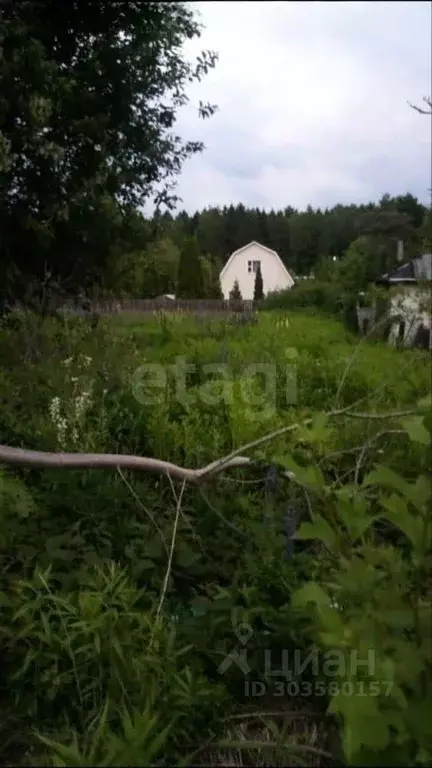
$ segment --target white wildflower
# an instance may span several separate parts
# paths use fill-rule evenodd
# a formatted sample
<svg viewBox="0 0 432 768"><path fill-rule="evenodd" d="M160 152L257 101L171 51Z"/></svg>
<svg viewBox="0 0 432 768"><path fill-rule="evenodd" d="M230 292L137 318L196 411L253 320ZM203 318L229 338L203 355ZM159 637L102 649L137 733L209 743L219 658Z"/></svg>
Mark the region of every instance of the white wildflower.
<svg viewBox="0 0 432 768"><path fill-rule="evenodd" d="M68 426L67 421L64 417L60 417L55 423L57 434L57 440L60 446L64 447L66 439L67 427Z"/></svg>
<svg viewBox="0 0 432 768"><path fill-rule="evenodd" d="M53 397L49 406L49 410L50 414L52 420L55 421L57 420L60 414L60 399L58 396L54 397Z"/></svg>
<svg viewBox="0 0 432 768"><path fill-rule="evenodd" d="M91 393L87 391L83 391L82 393L75 398L75 415L77 420L81 419L85 412L91 404Z"/></svg>

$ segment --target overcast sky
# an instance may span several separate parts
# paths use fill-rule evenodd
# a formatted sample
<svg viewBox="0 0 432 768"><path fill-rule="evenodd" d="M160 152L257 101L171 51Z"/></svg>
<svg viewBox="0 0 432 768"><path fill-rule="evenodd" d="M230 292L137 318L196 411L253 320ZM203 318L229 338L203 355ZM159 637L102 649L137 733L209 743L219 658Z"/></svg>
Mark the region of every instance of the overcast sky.
<svg viewBox="0 0 432 768"><path fill-rule="evenodd" d="M192 101L179 117L177 129L184 138L204 141L206 150L186 163L177 186L185 207L189 212L208 206L235 203L276 209L291 205L298 208L375 200L385 193L400 194L411 192L427 203L431 181L431 119L408 108L407 100L420 104L423 96L431 94L431 3L420 0L408 2L281 2L270 0L263 2L193 2L206 28L200 39L187 44L188 57L206 48L219 52L219 61L214 70L188 92ZM200 99L219 105L217 114L207 121L197 119L195 107Z"/></svg>

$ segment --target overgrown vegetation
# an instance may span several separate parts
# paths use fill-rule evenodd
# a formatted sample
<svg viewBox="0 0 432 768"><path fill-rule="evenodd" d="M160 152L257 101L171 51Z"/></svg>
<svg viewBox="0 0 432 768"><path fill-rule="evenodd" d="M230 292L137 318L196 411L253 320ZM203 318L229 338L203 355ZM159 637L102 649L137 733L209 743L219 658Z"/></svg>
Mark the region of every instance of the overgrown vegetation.
<svg viewBox="0 0 432 768"><path fill-rule="evenodd" d="M360 343L336 321L299 314L270 313L253 325L232 326L225 321L166 314L156 319L104 320L93 331L84 319L38 320L25 315L0 331L0 442L8 445L48 451L86 451L154 456L187 467L199 467L283 426L287 433L242 452L255 460L248 468L227 470L198 489L165 476L110 470L71 470L1 467L1 486L1 760L7 764L106 765L180 764L182 760L224 762L235 755L247 763L323 764L329 759L349 764L428 764L432 754L430 735L430 558L431 552L429 447L431 426L429 369L426 358L416 350L397 352L377 342ZM220 665L238 644L239 625L247 625L246 673L234 662L220 670ZM222 401L220 377L204 366L224 363L229 381ZM162 364L167 379L155 387L154 369L142 369L147 364ZM181 360L189 364L182 387ZM316 648L316 669L310 662Z"/></svg>
<svg viewBox="0 0 432 768"><path fill-rule="evenodd" d="M359 342L349 330L357 293L395 263L398 241L403 240L408 258L431 241L430 214L409 194L362 206L264 212L241 205L172 214L173 178L202 143L178 139L173 129L189 83L201 79L216 62L216 54L204 51L193 65L182 54L184 42L200 35L193 9L183 3L75 2L65 7L47 1L3 3L0 12L0 564L0 763L9 765L102 766L184 765L198 762L250 764L428 765L432 761L430 625L431 594L430 441L432 424L428 359L419 350L394 350L369 337ZM153 317L79 318L54 310L66 298L77 296L88 309L91 297L156 296L166 293L195 298L220 297L219 272L230 253L252 239L275 249L295 275L316 275L288 293L267 298L265 306L275 311L213 317L161 312ZM150 199L168 206L150 219L138 212ZM255 299L262 300L262 274L256 273ZM209 117L216 107L199 102L199 115ZM37 313L9 310L17 302ZM121 454L135 470L121 469ZM105 468L93 466L104 454Z"/></svg>

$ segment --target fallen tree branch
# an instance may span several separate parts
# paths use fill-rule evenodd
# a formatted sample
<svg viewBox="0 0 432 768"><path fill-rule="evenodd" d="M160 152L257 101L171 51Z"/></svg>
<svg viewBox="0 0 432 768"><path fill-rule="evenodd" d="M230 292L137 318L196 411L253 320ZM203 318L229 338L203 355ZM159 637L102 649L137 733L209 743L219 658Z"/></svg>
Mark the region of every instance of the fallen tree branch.
<svg viewBox="0 0 432 768"><path fill-rule="evenodd" d="M75 469L112 469L135 470L167 475L192 483L199 483L210 470L213 476L218 471L213 462L204 468L198 469L185 468L169 462L151 458L132 455L114 454L80 453L47 452L15 448L0 444L0 464L4 464L29 467ZM224 465L224 468L236 468L250 465L252 460L247 457L237 456L235 459Z"/></svg>
<svg viewBox="0 0 432 768"><path fill-rule="evenodd" d="M252 465L254 460L241 454L301 427L312 423L314 419L310 417L301 422L282 427L240 447L226 456L216 460L202 468L196 469L185 468L169 462L152 458L118 454L45 452L0 445L0 464L31 467L74 469L116 469L135 470L163 474L194 484L199 484L214 477L224 469L239 468ZM398 412L376 413L355 413L349 410L350 406L326 414L328 418L343 415L348 418L365 419L386 419L399 418L418 413L418 409Z"/></svg>

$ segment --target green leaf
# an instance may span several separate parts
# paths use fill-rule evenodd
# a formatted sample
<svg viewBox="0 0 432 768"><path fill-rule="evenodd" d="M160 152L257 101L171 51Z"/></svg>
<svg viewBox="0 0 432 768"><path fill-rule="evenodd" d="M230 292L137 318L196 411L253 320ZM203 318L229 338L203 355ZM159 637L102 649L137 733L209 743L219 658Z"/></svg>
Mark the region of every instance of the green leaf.
<svg viewBox="0 0 432 768"><path fill-rule="evenodd" d="M294 608L300 608L311 602L318 606L331 607L331 601L330 597L322 588L318 583L310 581L302 587L292 594L292 604Z"/></svg>
<svg viewBox="0 0 432 768"><path fill-rule="evenodd" d="M340 617L332 602L330 597L323 589L320 585L315 582L309 582L292 594L292 607L296 610L304 609L311 603L315 606L316 617L322 630L319 635L320 644L333 649L342 647L347 644L344 634L344 626ZM306 612L310 617L310 607Z"/></svg>
<svg viewBox="0 0 432 768"><path fill-rule="evenodd" d="M74 766L83 765L83 758L79 751L77 736L74 733L72 744L68 746L59 742L50 739L36 732L36 737L43 743L55 752L57 759L56 764L59 766Z"/></svg>
<svg viewBox="0 0 432 768"><path fill-rule="evenodd" d="M293 479L301 485L305 487L318 492L323 491L326 487L326 482L324 477L319 468L313 464L307 467L302 467L296 463L292 457L287 455L288 456L276 457L275 462L285 467L294 475Z"/></svg>
<svg viewBox="0 0 432 768"><path fill-rule="evenodd" d="M421 409L426 410L429 414L432 410L432 395L430 394L418 400L417 406Z"/></svg>
<svg viewBox="0 0 432 768"><path fill-rule="evenodd" d="M411 488L409 497L411 502L420 510L423 508L428 512L427 506L432 496L432 483L430 478L424 475L420 475L414 484L409 487Z"/></svg>
<svg viewBox="0 0 432 768"><path fill-rule="evenodd" d="M428 446L431 444L431 436L424 424L424 417L420 416L414 416L405 419L401 419L401 423L404 429L406 430L411 441L419 443Z"/></svg>
<svg viewBox="0 0 432 768"><path fill-rule="evenodd" d="M376 518L371 515L367 514L367 505L365 500L361 497L355 496L353 492L345 493L346 489L342 488L336 492L336 507L339 516L346 528L350 539L353 543L364 534Z"/></svg>
<svg viewBox="0 0 432 768"><path fill-rule="evenodd" d="M397 494L392 494L391 496L380 500L382 505L386 510L386 518L402 531L409 540L415 549L423 550L424 526L424 520L420 517L416 517L414 513L409 510L406 501Z"/></svg>
<svg viewBox="0 0 432 768"><path fill-rule="evenodd" d="M375 469L370 472L364 479L363 483L363 487L374 485L385 487L399 491L401 494L409 497L410 493L410 484L407 482L395 472L389 468L378 464Z"/></svg>
<svg viewBox="0 0 432 768"><path fill-rule="evenodd" d="M321 412L314 418L312 423L306 431L308 438L308 442L313 443L326 443L330 437L331 431L328 427L329 421L329 416L325 412Z"/></svg>
<svg viewBox="0 0 432 768"><path fill-rule="evenodd" d="M28 518L35 510L35 503L30 493L27 489L23 481L13 476L0 471L0 509L7 513L13 513L22 518Z"/></svg>
<svg viewBox="0 0 432 768"><path fill-rule="evenodd" d="M323 517L317 515L312 523L308 522L302 523L293 538L301 540L309 540L313 539L322 541L330 550L334 550L337 546L338 542L338 537L335 531Z"/></svg>
<svg viewBox="0 0 432 768"><path fill-rule="evenodd" d="M343 717L342 740L345 754L349 763L355 763L363 745L370 749L374 749L378 752L386 747L389 741L389 729L383 715L379 710L376 698L369 696L345 696L340 693L333 697L328 708L329 713L339 713Z"/></svg>

